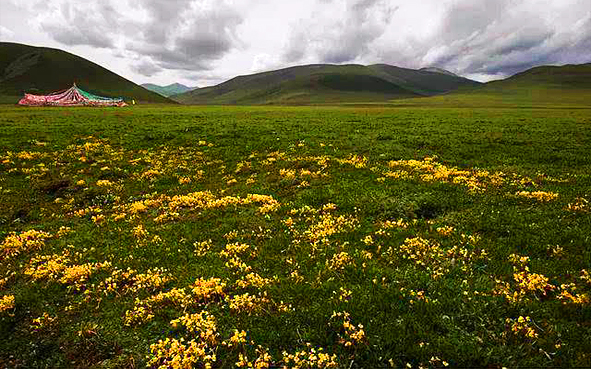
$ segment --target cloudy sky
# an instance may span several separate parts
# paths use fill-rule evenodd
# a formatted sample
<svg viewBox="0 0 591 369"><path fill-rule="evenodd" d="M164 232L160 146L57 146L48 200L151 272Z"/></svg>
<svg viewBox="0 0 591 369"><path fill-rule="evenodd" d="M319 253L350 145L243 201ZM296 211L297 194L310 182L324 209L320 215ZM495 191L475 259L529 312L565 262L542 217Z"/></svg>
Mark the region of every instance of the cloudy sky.
<svg viewBox="0 0 591 369"><path fill-rule="evenodd" d="M384 63L411 68L435 66L481 81L501 78L537 65L591 62L591 0L99 0L0 0L0 40L59 48L89 59L137 83L150 82L160 84L179 82L193 86L212 85L238 75L296 65L313 63L362 64Z"/></svg>

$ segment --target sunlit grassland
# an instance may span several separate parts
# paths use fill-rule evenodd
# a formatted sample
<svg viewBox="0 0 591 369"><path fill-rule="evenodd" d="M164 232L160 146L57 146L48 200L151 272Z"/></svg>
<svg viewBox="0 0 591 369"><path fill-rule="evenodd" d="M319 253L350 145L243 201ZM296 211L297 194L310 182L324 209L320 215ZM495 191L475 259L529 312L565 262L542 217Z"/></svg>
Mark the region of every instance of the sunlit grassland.
<svg viewBox="0 0 591 369"><path fill-rule="evenodd" d="M554 108L569 109L591 109L591 94L589 88L565 88L559 85L536 85L525 82L508 85L498 86L493 83L482 88L462 89L447 94L426 98L418 98L394 100L390 103L396 106L417 107L480 108L526 108L549 109Z"/></svg>
<svg viewBox="0 0 591 369"><path fill-rule="evenodd" d="M120 109L0 108L0 365L11 367L136 367L171 365L174 358L190 366L329 367L590 366L591 220L591 111L584 109L518 109L287 107L144 107Z"/></svg>

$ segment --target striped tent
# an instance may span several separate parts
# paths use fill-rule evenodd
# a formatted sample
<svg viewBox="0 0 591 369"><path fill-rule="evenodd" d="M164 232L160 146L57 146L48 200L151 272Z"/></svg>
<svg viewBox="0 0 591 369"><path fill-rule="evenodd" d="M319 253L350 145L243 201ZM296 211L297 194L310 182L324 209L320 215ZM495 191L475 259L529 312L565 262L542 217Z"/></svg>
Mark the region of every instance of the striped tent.
<svg viewBox="0 0 591 369"><path fill-rule="evenodd" d="M94 95L78 88L74 82L72 87L66 90L55 92L48 95L39 95L27 94L19 101L18 105L29 106L117 106L119 107L128 105L120 98L110 98Z"/></svg>

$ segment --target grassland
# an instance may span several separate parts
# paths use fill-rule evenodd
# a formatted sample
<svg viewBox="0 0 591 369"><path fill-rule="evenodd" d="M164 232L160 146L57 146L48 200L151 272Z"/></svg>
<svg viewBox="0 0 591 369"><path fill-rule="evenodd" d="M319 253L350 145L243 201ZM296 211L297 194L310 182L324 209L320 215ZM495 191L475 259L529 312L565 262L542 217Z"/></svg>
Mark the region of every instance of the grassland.
<svg viewBox="0 0 591 369"><path fill-rule="evenodd" d="M200 367L298 367L302 368L445 367L560 367L591 366L590 248L591 112L587 109L533 109L435 108L417 107L188 107L138 107L122 109L0 108L0 367L135 367L184 364Z"/></svg>
<svg viewBox="0 0 591 369"><path fill-rule="evenodd" d="M566 109L591 109L591 90L571 88L566 89L555 86L505 86L498 88L490 86L478 90L468 89L455 91L451 93L427 98L414 98L391 101L387 104L400 107L445 108L474 108L478 109L485 108L495 109L500 108L523 108L528 109L532 108L543 109L553 108Z"/></svg>

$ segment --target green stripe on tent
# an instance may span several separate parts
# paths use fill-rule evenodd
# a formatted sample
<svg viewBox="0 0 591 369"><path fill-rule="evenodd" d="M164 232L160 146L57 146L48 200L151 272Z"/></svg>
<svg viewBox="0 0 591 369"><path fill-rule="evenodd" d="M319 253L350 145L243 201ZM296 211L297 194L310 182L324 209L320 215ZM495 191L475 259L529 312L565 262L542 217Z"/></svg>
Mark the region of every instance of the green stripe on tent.
<svg viewBox="0 0 591 369"><path fill-rule="evenodd" d="M82 95L90 100L95 100L113 102L121 101L124 99L120 98L110 98L98 96L85 91L76 86L77 91Z"/></svg>

